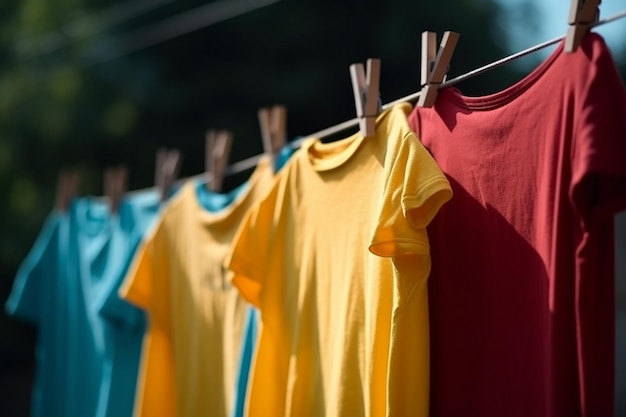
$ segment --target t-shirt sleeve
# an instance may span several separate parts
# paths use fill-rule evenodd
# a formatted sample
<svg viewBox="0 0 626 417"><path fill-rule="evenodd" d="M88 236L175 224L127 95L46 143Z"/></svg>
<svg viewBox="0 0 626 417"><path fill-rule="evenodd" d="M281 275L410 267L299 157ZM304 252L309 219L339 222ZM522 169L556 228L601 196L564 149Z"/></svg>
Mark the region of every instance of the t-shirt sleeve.
<svg viewBox="0 0 626 417"><path fill-rule="evenodd" d="M574 100L572 108L573 126L571 141L571 158L572 179L569 189L570 201L579 218L580 230L576 252L575 301L578 372L579 377L581 413L589 416L603 414L613 402L614 345L615 290L614 251L614 216L616 212L626 209L626 92L609 51L601 37L594 33L588 33L581 46L572 57L582 69L572 73L578 75L576 88L571 95Z"/></svg>
<svg viewBox="0 0 626 417"><path fill-rule="evenodd" d="M160 221L140 244L131 263L126 276L119 290L120 297L145 311L153 325L161 325L168 329L170 324L169 279L169 255L167 251L167 242L164 224Z"/></svg>
<svg viewBox="0 0 626 417"><path fill-rule="evenodd" d="M385 159L385 174L386 180L383 192L379 217L369 249L373 253L380 256L389 257L412 254L429 255L429 247L426 228L443 204L453 196L449 182L434 160L412 132L408 132L399 142L395 149L390 149Z"/></svg>
<svg viewBox="0 0 626 417"><path fill-rule="evenodd" d="M570 197L584 224L588 224L593 217L610 217L617 212L626 209L626 92L611 55L603 40L595 34L591 34L589 40L582 45L584 54L579 54L579 59L591 59L590 71L581 72L574 115L574 128L572 142L572 183L570 187Z"/></svg>
<svg viewBox="0 0 626 417"><path fill-rule="evenodd" d="M146 208L139 207L138 209L131 212L132 216L127 220L125 229L120 226L119 234L124 240L124 244L120 245L120 252L117 259L120 263L119 267L120 271L103 291L105 295L99 309L99 313L111 322L124 326L135 328L144 324L144 312L140 309L120 297L119 291L125 277L130 271L131 264L134 260L144 236L149 235L153 221L155 220L158 207L147 206ZM129 229L128 223L133 224Z"/></svg>
<svg viewBox="0 0 626 417"><path fill-rule="evenodd" d="M279 180L266 195L249 210L237 232L230 251L225 262L225 267L233 272L232 282L238 289L240 293L245 299L256 307L260 307L263 282L269 272L267 269L269 252L269 247L275 243L274 238L283 238L277 232L280 215L277 202L283 180Z"/></svg>
<svg viewBox="0 0 626 417"><path fill-rule="evenodd" d="M141 309L131 304L120 297L119 290L126 275L129 270L129 266L138 247L136 243L132 248L129 253L123 254L124 259L119 261L123 263L120 267L122 272L103 289L105 296L99 309L99 313L105 318L111 322L124 327L134 328L143 324L143 313Z"/></svg>
<svg viewBox="0 0 626 417"><path fill-rule="evenodd" d="M20 266L16 275L11 293L5 305L5 310L8 315L36 324L40 321L40 307L42 303L41 296L49 296L43 287L45 280L52 279L51 275L55 274L58 268L57 261L59 245L59 229L64 215L55 211L47 219L36 241L31 250Z"/></svg>

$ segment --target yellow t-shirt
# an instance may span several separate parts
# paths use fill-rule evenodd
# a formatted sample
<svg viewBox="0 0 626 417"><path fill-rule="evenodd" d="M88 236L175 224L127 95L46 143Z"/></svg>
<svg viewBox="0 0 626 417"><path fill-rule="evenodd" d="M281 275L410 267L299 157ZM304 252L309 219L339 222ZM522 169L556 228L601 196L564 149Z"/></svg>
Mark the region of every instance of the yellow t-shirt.
<svg viewBox="0 0 626 417"><path fill-rule="evenodd" d="M213 213L206 210L199 203L194 183L187 183L170 202L152 232L140 248L120 291L122 297L145 310L148 317L148 329L144 340L135 405L135 416L156 417L174 417L229 416L233 407L235 380L240 351L240 343L247 304L230 284L230 273L222 267L236 231L249 207L272 185L273 173L269 161L263 158L249 180L248 187L224 210Z"/></svg>
<svg viewBox="0 0 626 417"><path fill-rule="evenodd" d="M236 273L232 281L244 297L260 309L262 325L252 372L247 410L250 417L285 416L426 416L428 411L429 357L427 288L430 260L426 227L452 193L449 183L434 161L409 128L407 120L411 105L402 104L384 112L377 119L375 137L364 138L359 133L338 142L326 144L309 138L277 176L273 188L248 214L238 233L227 266Z"/></svg>

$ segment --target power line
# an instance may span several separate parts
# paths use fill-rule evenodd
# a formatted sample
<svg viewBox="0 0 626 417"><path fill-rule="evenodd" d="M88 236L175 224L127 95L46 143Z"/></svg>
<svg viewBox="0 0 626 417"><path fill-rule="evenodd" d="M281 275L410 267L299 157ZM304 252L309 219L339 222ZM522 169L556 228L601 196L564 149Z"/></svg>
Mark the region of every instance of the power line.
<svg viewBox="0 0 626 417"><path fill-rule="evenodd" d="M137 30L96 48L91 60L92 64L104 63L130 54L203 28L269 5L281 0L241 0L234 2L230 0L220 0L190 10L167 19Z"/></svg>
<svg viewBox="0 0 626 417"><path fill-rule="evenodd" d="M102 32L109 28L120 24L156 9L174 1L175 0L137 0L130 2L122 2L103 11L84 14L65 24L56 30L34 38L27 38L18 40L13 47L23 56L31 58L52 53L65 46L71 41L77 38L86 38Z"/></svg>
<svg viewBox="0 0 626 417"><path fill-rule="evenodd" d="M129 3L120 2L120 4L112 7L101 13L95 16L90 15L80 18L68 25L68 32L73 36L90 36L106 29L125 22L173 2L175 0L136 0Z"/></svg>

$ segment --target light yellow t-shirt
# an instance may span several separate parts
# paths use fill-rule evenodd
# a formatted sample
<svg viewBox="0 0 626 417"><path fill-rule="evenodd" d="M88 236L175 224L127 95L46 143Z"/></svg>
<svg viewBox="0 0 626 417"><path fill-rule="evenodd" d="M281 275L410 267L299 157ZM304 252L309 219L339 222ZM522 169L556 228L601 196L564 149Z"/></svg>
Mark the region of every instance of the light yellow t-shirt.
<svg viewBox="0 0 626 417"><path fill-rule="evenodd" d="M243 296L260 309L262 328L253 367L247 409L250 417L285 416L426 416L428 412L429 359L427 281L430 268L429 246L426 227L452 193L448 180L409 128L407 120L411 105L402 104L384 112L377 119L375 137L365 138L359 134L328 145L309 138L280 172L272 189L250 212L237 235L227 266L236 273L232 281Z"/></svg>
<svg viewBox="0 0 626 417"><path fill-rule="evenodd" d="M251 176L248 187L224 210L213 213L203 209L198 200L194 183L187 183L164 210L162 216L152 232L140 248L120 291L122 297L145 310L148 317L148 329L144 340L135 405L135 416L148 417L210 417L229 416L232 410L236 374L240 351L240 343L247 304L230 283L230 273L222 267L236 231L249 207L272 185L273 171L268 160L263 158Z"/></svg>

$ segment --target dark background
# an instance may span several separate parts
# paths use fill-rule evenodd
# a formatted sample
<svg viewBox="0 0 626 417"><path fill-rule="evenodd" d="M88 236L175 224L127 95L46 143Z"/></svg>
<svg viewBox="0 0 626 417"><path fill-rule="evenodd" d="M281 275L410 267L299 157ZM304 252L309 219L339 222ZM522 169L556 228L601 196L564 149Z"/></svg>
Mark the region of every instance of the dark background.
<svg viewBox="0 0 626 417"><path fill-rule="evenodd" d="M0 3L0 221L0 303L6 301L17 268L31 246L53 204L58 170L64 167L77 167L81 175L80 193L102 195L102 171L108 165L125 164L130 170L129 189L153 186L156 148L163 146L180 149L184 155L181 176L196 175L204 170L204 133L207 128L225 128L235 133L231 163L262 152L262 145L256 112L259 107L280 103L288 107L288 137L309 134L355 116L348 66L374 56L382 60L381 97L385 103L419 90L420 32L453 30L462 34L448 73L453 77L513 52L509 24L512 19L531 28L537 24L535 9L523 1L506 10L491 0L431 2L405 1L279 1L228 19L223 17L243 7L253 8L262 1L148 0L13 0ZM35 329L0 315L0 416L27 416L32 376ZM492 93L521 78L540 58L531 56L522 63L508 65L458 85L466 95ZM626 80L626 51L613 51ZM245 176L228 179L227 188L239 183ZM562 27L569 11L564 6ZM188 32L168 40L174 33Z"/></svg>

